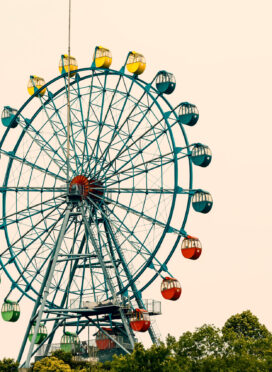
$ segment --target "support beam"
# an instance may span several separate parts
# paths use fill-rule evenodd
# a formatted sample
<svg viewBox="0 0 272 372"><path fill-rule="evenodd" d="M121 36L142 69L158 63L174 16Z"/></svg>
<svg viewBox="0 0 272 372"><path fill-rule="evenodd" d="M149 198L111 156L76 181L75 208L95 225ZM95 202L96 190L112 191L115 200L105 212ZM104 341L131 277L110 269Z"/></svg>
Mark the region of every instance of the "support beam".
<svg viewBox="0 0 272 372"><path fill-rule="evenodd" d="M64 218L62 226L59 233L54 254L51 259L48 265L50 267L50 271L46 283L41 304L38 313L35 317L35 319L31 319L32 324L35 320L35 327L34 332L31 343L28 353L26 361L24 365L25 369L30 367L30 361L32 354L36 337L37 337L38 331L40 324L45 305L49 294L50 287L54 272L58 256L64 236L70 215L71 211L71 206L68 206Z"/></svg>

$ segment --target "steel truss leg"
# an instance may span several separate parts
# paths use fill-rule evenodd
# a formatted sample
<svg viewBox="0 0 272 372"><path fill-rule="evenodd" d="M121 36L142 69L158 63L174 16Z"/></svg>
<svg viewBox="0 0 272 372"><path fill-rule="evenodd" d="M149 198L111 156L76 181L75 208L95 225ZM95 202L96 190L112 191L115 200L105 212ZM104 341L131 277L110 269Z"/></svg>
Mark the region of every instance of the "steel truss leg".
<svg viewBox="0 0 272 372"><path fill-rule="evenodd" d="M86 217L83 205L81 205L81 210L82 216L88 236L90 239L96 254L101 266L104 276L109 288L114 301L118 303L119 303L118 299L117 298L115 290L108 273L100 251L95 240L95 238ZM127 318L126 317L123 310L122 310L120 306L119 312L120 310L120 315L126 331L132 348L134 348L134 339L130 331L130 329ZM130 352L126 350L127 354L128 353Z"/></svg>
<svg viewBox="0 0 272 372"><path fill-rule="evenodd" d="M49 292L51 283L53 276L58 256L64 236L65 232L67 226L71 211L71 207L69 205L66 211L63 222L59 234L54 251L55 251L48 265L49 271L48 275L45 279L42 287L44 287L44 291L40 294L43 295L41 304L37 316L35 315L36 311L34 313L28 328L29 330L35 319L35 327L34 332L29 349L26 361L24 365L25 369L30 367L30 362L34 346L35 340L37 336L42 316L46 302ZM39 305L40 297L36 302L34 310L38 310L37 309ZM26 338L28 335L26 333Z"/></svg>
<svg viewBox="0 0 272 372"><path fill-rule="evenodd" d="M126 274L128 281L131 283L130 286L132 290L139 308L144 308L144 305L141 297L137 288L135 284L132 280L132 277L124 258L123 253L116 238L109 221L107 218L103 218L104 220L104 225L113 242L124 270ZM157 337L153 331L152 326L148 329L150 337L153 343L158 343Z"/></svg>
<svg viewBox="0 0 272 372"><path fill-rule="evenodd" d="M79 259L75 259L75 262L73 268L72 268L68 284L67 285L66 290L63 296L62 301L60 305L61 309L63 307L66 301L69 294L69 289L71 284L74 277L75 272L77 268L77 266ZM48 354L54 337L55 331L54 331L49 339L45 352L45 356L46 355ZM84 235L78 251L78 254L82 253L86 240L86 236ZM54 324L53 328L55 329L59 328L55 326L60 322L58 320L54 322Z"/></svg>

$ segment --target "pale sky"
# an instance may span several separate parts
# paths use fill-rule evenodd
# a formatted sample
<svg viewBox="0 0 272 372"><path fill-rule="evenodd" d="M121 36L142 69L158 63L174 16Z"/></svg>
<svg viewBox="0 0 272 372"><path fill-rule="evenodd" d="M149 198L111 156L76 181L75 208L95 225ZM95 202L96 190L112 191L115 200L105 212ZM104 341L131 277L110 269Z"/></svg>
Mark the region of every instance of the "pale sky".
<svg viewBox="0 0 272 372"><path fill-rule="evenodd" d="M186 100L197 105L200 113L200 120L194 128L185 128L190 142L202 142L210 146L214 158L209 168L194 167L194 186L210 191L214 200L214 207L208 215L197 214L192 209L186 229L201 240L204 252L198 261L184 260L178 248L169 266L170 270L180 280L183 290L180 300L176 302L163 301L159 292L160 280L155 281L142 297L161 300L163 314L156 319L163 338L169 333L177 337L187 330L192 330L206 323L212 323L219 327L233 314L249 309L272 331L271 269L272 245L270 240L272 203L268 195L272 186L271 167L271 145L272 129L270 116L272 77L271 21L272 5L271 0L187 0L154 0L131 2L122 0L97 2L89 0L72 0L72 55L76 56L80 67L90 66L95 45L102 45L110 49L113 55L113 68L119 70L129 50L140 51L147 59L147 68L142 78L149 82L161 68L174 73L177 83L176 90L168 99L174 105ZM58 74L58 63L61 54L67 51L68 0L10 0L1 2L0 24L1 46L1 67L0 106L9 105L18 109L28 97L26 87L30 73L43 76L47 82ZM27 323L32 304L28 300L21 308L21 316L17 324L6 323L0 318L0 357L16 357ZM8 279L3 277L0 287L0 305L9 287ZM5 132L1 125L0 136Z"/></svg>

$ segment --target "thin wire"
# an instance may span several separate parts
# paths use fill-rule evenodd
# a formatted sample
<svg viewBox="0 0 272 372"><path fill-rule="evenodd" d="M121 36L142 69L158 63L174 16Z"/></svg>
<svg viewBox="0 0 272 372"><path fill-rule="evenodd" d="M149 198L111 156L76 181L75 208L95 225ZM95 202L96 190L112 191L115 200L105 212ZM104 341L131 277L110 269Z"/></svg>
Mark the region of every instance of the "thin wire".
<svg viewBox="0 0 272 372"><path fill-rule="evenodd" d="M69 181L70 165L69 161L70 155L70 128L71 124L70 105L70 62L71 42L70 38L71 32L71 0L69 0L69 10L68 31L68 82L67 103L67 155L66 161L67 165L67 192L69 188Z"/></svg>

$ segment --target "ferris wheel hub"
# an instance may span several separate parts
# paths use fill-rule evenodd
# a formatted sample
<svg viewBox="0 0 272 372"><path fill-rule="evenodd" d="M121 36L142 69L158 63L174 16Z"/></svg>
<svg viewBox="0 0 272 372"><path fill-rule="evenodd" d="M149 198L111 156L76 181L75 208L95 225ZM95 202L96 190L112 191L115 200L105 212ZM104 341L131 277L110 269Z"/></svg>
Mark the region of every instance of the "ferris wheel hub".
<svg viewBox="0 0 272 372"><path fill-rule="evenodd" d="M94 199L98 199L102 197L104 193L104 190L102 182L98 180L94 179L88 179L86 176L82 175L78 175L74 177L70 183L69 188L69 195L71 198L88 199L86 198Z"/></svg>

